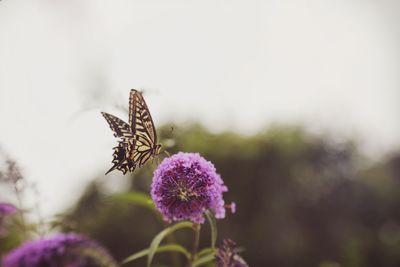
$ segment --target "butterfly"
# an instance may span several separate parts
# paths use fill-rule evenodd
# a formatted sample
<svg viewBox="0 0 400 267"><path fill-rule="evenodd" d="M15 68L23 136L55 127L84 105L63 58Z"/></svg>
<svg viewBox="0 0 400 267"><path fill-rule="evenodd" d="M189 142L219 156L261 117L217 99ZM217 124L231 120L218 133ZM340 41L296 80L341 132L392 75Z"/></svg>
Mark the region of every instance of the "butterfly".
<svg viewBox="0 0 400 267"><path fill-rule="evenodd" d="M161 145L157 143L157 135L152 118L146 103L142 95L139 91L133 89L130 91L129 106L129 121L127 123L115 116L101 111L101 113L108 123L115 136L120 139L117 146L113 148L114 152L112 161L113 165L106 173L107 174L114 170L121 170L125 175L128 171L133 172L137 166L141 167L151 158L161 153Z"/></svg>

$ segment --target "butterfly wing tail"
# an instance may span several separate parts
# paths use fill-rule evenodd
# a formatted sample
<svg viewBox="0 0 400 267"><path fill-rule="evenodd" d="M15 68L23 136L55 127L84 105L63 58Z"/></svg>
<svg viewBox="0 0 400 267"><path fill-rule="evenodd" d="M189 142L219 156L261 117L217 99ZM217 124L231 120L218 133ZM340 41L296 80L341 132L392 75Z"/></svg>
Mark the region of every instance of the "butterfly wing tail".
<svg viewBox="0 0 400 267"><path fill-rule="evenodd" d="M135 162L131 160L126 158L127 152L123 142L119 142L117 147L112 148L114 149L112 164L113 163L114 165L104 174L108 175L107 174L116 169L122 171L124 175L125 174L126 174L128 170L131 172L133 172L136 166Z"/></svg>
<svg viewBox="0 0 400 267"><path fill-rule="evenodd" d="M105 174L106 175L117 168L118 165L115 165L111 167Z"/></svg>

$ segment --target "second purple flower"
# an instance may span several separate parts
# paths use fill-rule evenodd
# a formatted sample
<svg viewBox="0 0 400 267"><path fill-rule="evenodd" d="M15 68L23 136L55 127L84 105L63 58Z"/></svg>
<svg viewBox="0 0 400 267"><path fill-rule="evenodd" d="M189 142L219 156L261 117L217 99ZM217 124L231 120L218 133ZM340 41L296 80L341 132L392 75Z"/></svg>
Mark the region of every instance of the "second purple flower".
<svg viewBox="0 0 400 267"><path fill-rule="evenodd" d="M117 265L107 251L96 242L78 234L69 233L71 234L58 234L52 237L28 241L12 251L1 261L1 266L6 267L107 267L116 267Z"/></svg>
<svg viewBox="0 0 400 267"><path fill-rule="evenodd" d="M161 212L166 220L173 221L190 220L195 223L204 223L204 218L203 213L210 208L215 214L216 218L225 218L225 213L224 202L222 195L227 189L212 163L206 160L197 153L185 153L181 152L168 158L164 159L154 173L151 191L151 194L156 206Z"/></svg>

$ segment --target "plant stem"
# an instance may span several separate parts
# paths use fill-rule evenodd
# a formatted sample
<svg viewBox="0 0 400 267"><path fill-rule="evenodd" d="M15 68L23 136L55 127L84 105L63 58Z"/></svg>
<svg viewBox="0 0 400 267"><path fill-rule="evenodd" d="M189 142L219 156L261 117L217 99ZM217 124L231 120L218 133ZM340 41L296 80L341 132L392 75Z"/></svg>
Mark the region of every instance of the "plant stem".
<svg viewBox="0 0 400 267"><path fill-rule="evenodd" d="M22 198L20 189L19 189L17 184L18 180L14 181L13 182L15 194L16 195L19 207L19 213L22 226L21 225L24 240L28 239L27 238L27 228L22 205Z"/></svg>
<svg viewBox="0 0 400 267"><path fill-rule="evenodd" d="M35 183L32 187L32 189L35 195L36 200L35 203L35 208L37 215L38 221L37 232L39 235L39 236L43 237L45 234L46 229L45 228L45 221L42 215L41 209L40 206L40 196L39 191Z"/></svg>
<svg viewBox="0 0 400 267"><path fill-rule="evenodd" d="M178 252L173 252L173 251L170 253L171 257L171 261L174 267L175 266L181 266L181 261ZM166 239L169 244L173 244L176 243L176 239L174 233L170 233L172 234L167 235ZM168 226L162 218L161 214L157 212L156 211L156 216L158 220L164 229L168 227Z"/></svg>
<svg viewBox="0 0 400 267"><path fill-rule="evenodd" d="M176 252L171 252L171 259L173 266L182 266L179 264L181 264L179 256L180 255ZM173 233L172 233L165 238L167 238L167 242L171 244L176 243L176 241L175 237Z"/></svg>
<svg viewBox="0 0 400 267"><path fill-rule="evenodd" d="M200 224L193 223L194 236L192 248L190 259L188 261L187 267L192 267L192 265L196 257L196 254L199 246L200 236L200 232L201 228Z"/></svg>

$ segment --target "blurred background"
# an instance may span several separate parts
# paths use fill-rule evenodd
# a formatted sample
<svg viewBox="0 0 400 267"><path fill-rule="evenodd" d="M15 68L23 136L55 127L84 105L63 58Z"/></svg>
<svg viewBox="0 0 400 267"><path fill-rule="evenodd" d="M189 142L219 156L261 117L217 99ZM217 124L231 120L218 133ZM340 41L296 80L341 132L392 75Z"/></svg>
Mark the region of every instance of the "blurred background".
<svg viewBox="0 0 400 267"><path fill-rule="evenodd" d="M148 246L151 238L163 227L146 208L109 200L112 194L132 191L148 193L155 162L131 175L103 174L111 167L112 149L117 143L99 111L105 111L127 120L128 97L130 88L141 88L164 145L171 154L180 151L199 152L214 163L230 191L224 195L227 202L236 201L238 212L218 222L221 237L230 237L244 248L243 256L251 266L311 266L328 267L351 266L400 266L400 88L400 2L392 0L348 1L287 0L251 1L97 1L1 0L0 5L0 131L1 170L5 173L7 159L16 160L27 186L22 198L22 207L31 212L30 223L53 222L56 218L58 229L82 232L102 242L118 260ZM18 204L10 184L0 183L0 200ZM0 254L16 243L0 240ZM203 231L202 242L208 243L208 235ZM139 262L126 266L144 266Z"/></svg>

